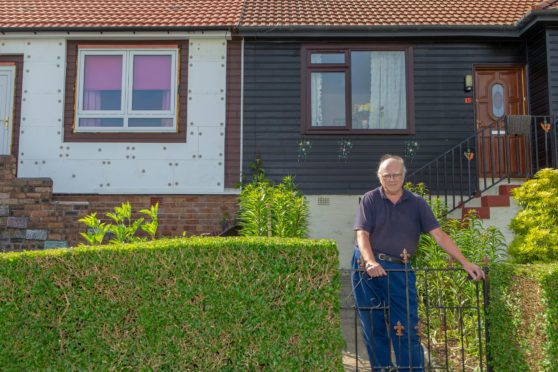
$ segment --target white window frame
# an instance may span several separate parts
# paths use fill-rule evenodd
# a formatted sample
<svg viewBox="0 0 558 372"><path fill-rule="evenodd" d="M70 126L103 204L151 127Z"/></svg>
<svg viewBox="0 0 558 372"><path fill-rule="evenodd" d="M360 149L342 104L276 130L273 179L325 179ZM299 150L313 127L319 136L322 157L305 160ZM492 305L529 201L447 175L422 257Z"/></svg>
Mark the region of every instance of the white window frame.
<svg viewBox="0 0 558 372"><path fill-rule="evenodd" d="M76 99L75 132L82 132L165 132L176 132L178 112L177 107L178 71L178 48L143 47L137 48L99 48L78 48L78 75L76 87ZM121 55L123 63L122 79L121 110L84 110L83 105L84 63L85 57L92 55ZM132 110L133 72L133 59L135 55L171 55L171 77L170 110ZM128 119L135 118L155 118L172 119L173 125L169 127L128 127ZM79 120L88 118L94 119L111 118L123 118L123 127L80 127Z"/></svg>

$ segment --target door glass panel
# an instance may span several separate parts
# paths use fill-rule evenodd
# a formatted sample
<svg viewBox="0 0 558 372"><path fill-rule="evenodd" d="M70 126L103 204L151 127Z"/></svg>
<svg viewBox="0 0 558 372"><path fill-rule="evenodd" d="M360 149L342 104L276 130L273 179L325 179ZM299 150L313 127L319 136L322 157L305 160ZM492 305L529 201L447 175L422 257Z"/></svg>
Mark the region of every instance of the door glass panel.
<svg viewBox="0 0 558 372"><path fill-rule="evenodd" d="M311 124L313 127L320 126L346 126L345 89L345 73L320 73L311 73Z"/></svg>
<svg viewBox="0 0 558 372"><path fill-rule="evenodd" d="M496 117L500 117L504 115L504 89L502 85L500 84L494 84L492 88L492 107L493 115Z"/></svg>

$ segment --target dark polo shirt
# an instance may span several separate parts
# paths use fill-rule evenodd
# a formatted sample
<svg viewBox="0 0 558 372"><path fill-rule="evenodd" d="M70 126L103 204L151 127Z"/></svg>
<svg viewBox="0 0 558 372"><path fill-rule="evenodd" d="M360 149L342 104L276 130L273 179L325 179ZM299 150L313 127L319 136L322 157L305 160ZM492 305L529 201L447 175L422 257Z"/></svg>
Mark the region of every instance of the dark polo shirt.
<svg viewBox="0 0 558 372"><path fill-rule="evenodd" d="M366 193L362 198L354 226L354 230L364 230L369 232L371 246L374 253L384 253L390 256L399 258L404 248L411 256L415 252L421 232L426 233L440 226L433 213L425 200L421 197L405 189L399 201L394 205L385 195L381 186Z"/></svg>

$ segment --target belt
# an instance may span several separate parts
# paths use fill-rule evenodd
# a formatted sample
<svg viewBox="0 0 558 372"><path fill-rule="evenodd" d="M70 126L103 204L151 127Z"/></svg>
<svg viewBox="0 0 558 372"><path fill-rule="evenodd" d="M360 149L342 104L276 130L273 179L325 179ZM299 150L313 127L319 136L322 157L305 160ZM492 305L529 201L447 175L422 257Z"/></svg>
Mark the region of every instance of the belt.
<svg viewBox="0 0 558 372"><path fill-rule="evenodd" d="M403 264L403 260L401 259L392 257L387 255L383 253L374 253L374 256L379 259L381 260L399 264Z"/></svg>

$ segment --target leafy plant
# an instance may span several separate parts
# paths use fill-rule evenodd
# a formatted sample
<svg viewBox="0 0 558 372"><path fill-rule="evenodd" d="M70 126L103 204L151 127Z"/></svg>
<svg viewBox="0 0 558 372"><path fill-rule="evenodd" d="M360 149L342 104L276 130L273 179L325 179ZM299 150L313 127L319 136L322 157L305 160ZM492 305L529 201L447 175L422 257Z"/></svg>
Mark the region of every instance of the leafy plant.
<svg viewBox="0 0 558 372"><path fill-rule="evenodd" d="M516 235L508 250L509 254L519 263L550 262L558 261L558 169L543 169L536 173L533 179L524 183L521 187L517 188L512 191L513 196L523 209L512 219L510 226Z"/></svg>
<svg viewBox="0 0 558 372"><path fill-rule="evenodd" d="M138 238L134 237L134 235L144 219L140 217L137 221L132 221L131 212L131 207L128 201L120 207L115 207L115 213L108 213L105 215L111 219L116 223L110 226L110 231L115 234L115 238L109 241L114 244L131 242L141 240Z"/></svg>
<svg viewBox="0 0 558 372"><path fill-rule="evenodd" d="M88 215L83 218L77 221L82 222L89 228L85 233L80 233L87 241L91 245L93 246L102 244L103 239L105 235L112 225L108 224L99 222L101 221L96 217L96 213L92 213L91 215Z"/></svg>
<svg viewBox="0 0 558 372"><path fill-rule="evenodd" d="M136 220L132 220L132 209L130 204L127 202L120 207L114 207L114 213L109 212L105 215L115 223L101 223L94 213L86 216L78 221L86 224L89 228L87 232L81 234L90 245L98 245L102 244L104 238L108 231L115 235L114 239L110 239L110 243L117 244L127 243L146 240L145 239L135 235L139 227L143 230L150 236L151 240L154 240L158 226L158 203L149 209L140 210L140 213L146 214L151 218L151 222L147 222L142 225L144 218L140 218Z"/></svg>
<svg viewBox="0 0 558 372"><path fill-rule="evenodd" d="M139 212L147 215L151 218L151 222L147 223L147 222L140 226L142 230L143 230L147 233L148 233L151 238L152 241L153 239L154 241L158 226L158 207L159 203L157 201L156 205L150 207L152 208L148 209L143 209Z"/></svg>
<svg viewBox="0 0 558 372"><path fill-rule="evenodd" d="M238 215L239 223L242 228L241 235L248 236L306 237L309 229L309 212L308 203L304 195L298 190L291 177L287 176L277 185L273 185L271 181L265 178L265 173L261 166L261 161L257 161L251 166L255 171L252 182L244 185L239 198L239 208Z"/></svg>

